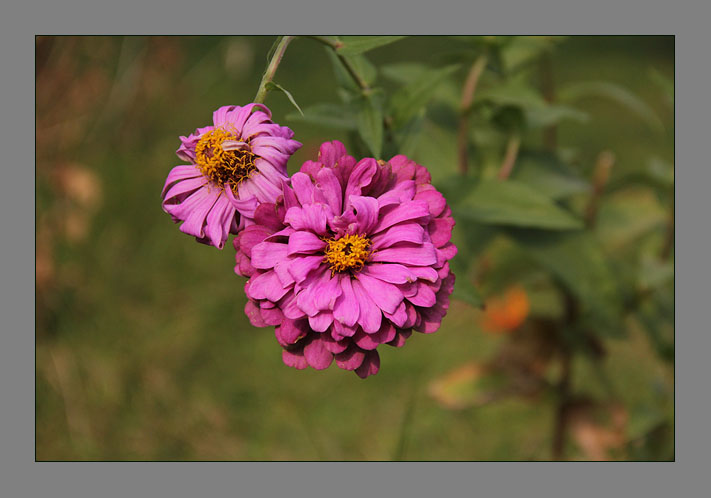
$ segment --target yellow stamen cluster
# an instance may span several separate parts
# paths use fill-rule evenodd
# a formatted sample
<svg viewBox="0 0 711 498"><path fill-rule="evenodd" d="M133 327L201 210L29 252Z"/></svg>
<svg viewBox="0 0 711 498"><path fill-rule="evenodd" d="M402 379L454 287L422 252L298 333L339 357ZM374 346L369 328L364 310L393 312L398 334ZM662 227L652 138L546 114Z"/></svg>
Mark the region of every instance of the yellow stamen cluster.
<svg viewBox="0 0 711 498"><path fill-rule="evenodd" d="M250 151L247 143L241 149L225 151L222 147L222 143L228 140L239 140L236 135L220 128L217 128L204 134L200 139L195 148L195 161L201 172L209 178L215 185L223 187L228 181L233 191L237 195L237 188L240 183L251 176L257 170L254 162L257 156Z"/></svg>
<svg viewBox="0 0 711 498"><path fill-rule="evenodd" d="M337 272L342 272L349 269L360 271L363 267L367 259L371 252L370 249L371 242L368 238L358 235L345 235L338 239L332 239L326 240L327 244L325 251L324 262L329 263L332 276Z"/></svg>

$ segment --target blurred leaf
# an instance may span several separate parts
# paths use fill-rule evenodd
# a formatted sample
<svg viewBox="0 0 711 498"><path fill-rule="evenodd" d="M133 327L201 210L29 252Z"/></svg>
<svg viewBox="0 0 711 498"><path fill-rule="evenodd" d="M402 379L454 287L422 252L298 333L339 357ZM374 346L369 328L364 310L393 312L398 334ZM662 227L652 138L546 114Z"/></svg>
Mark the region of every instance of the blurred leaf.
<svg viewBox="0 0 711 498"><path fill-rule="evenodd" d="M350 107L342 104L324 103L320 103L306 108L302 114L291 114L287 115L287 119L305 122L319 125L330 128L353 130L357 128L356 120Z"/></svg>
<svg viewBox="0 0 711 498"><path fill-rule="evenodd" d="M656 258L643 258L639 272L639 287L642 289L656 289L667 285L673 282L674 276L674 263L670 261L661 261Z"/></svg>
<svg viewBox="0 0 711 498"><path fill-rule="evenodd" d="M519 155L511 178L532 187L542 194L555 200L562 199L580 193L588 192L590 188L589 183L575 173L570 166L566 164L551 153L543 151L538 152L524 151Z"/></svg>
<svg viewBox="0 0 711 498"><path fill-rule="evenodd" d="M360 94L361 90L352 77L339 58L332 49L326 48L327 55L331 61L337 81L340 87L344 88L353 94ZM357 74L359 74L368 85L372 85L375 81L377 77L377 69L362 55L351 55L353 56L342 55L342 57L349 61Z"/></svg>
<svg viewBox="0 0 711 498"><path fill-rule="evenodd" d="M455 213L462 217L483 223L542 228L552 230L566 230L583 228L582 222L570 213L557 206L550 198L525 184L512 180L505 181L493 180L484 180L475 186L473 190L455 207Z"/></svg>
<svg viewBox="0 0 711 498"><path fill-rule="evenodd" d="M357 55L382 46L387 45L402 39L406 36L341 36L340 41L344 44L336 50L337 52L343 55Z"/></svg>
<svg viewBox="0 0 711 498"><path fill-rule="evenodd" d="M641 237L662 227L666 221L666 213L652 192L639 187L615 193L606 197L600 208L597 217L596 229L605 247L610 251L617 250L626 246L630 246L636 249L636 245Z"/></svg>
<svg viewBox="0 0 711 498"><path fill-rule="evenodd" d="M283 87L272 81L267 83L266 87L268 91L274 90L278 90L284 93L292 104L299 112L303 116L304 114L300 107L299 107L291 93Z"/></svg>
<svg viewBox="0 0 711 498"><path fill-rule="evenodd" d="M511 229L507 230L511 237L525 252L531 258L549 271L578 299L581 306L581 314L585 319L590 318L596 322L598 327L594 332L617 335L620 331L619 323L621 312L621 302L614 276L603 251L596 238L588 232L581 231L573 232L555 232L526 229Z"/></svg>
<svg viewBox="0 0 711 498"><path fill-rule="evenodd" d="M426 64L414 62L398 62L380 66L379 69L381 74L386 78L396 83L404 85L416 80L423 78L432 68ZM433 94L432 99L445 103L451 108L458 109L461 90L452 78L446 78L437 87Z"/></svg>
<svg viewBox="0 0 711 498"><path fill-rule="evenodd" d="M665 101L668 106L673 108L674 102L674 95L675 91L674 86L674 81L661 73L658 69L654 68L650 68L650 75L652 80L662 91L665 97Z"/></svg>
<svg viewBox="0 0 711 498"><path fill-rule="evenodd" d="M551 49L557 43L558 43L566 38L562 36L513 36L502 48L501 52L503 65L507 72L512 72L535 60L546 51Z"/></svg>
<svg viewBox="0 0 711 498"><path fill-rule="evenodd" d="M525 109L532 108L540 108L545 107L546 103L541 94L523 80L518 79L487 87L477 92L475 104L487 101L500 106L513 106Z"/></svg>
<svg viewBox="0 0 711 498"><path fill-rule="evenodd" d="M594 81L592 82L582 82L569 85L559 90L559 99L564 102L570 102L578 100L582 98L591 97L605 98L623 106L640 117L654 130L659 132L664 130L664 126L661 120L652 108L640 98L626 88L613 83L602 81Z"/></svg>
<svg viewBox="0 0 711 498"><path fill-rule="evenodd" d="M364 97L358 101L359 108L357 117L358 129L361 137L369 148L372 155L376 158L380 158L381 154L383 139L383 115L380 106L376 100L376 96L370 95Z"/></svg>
<svg viewBox="0 0 711 498"><path fill-rule="evenodd" d="M393 125L398 128L404 125L419 112L424 109L434 94L440 84L460 67L459 65L452 65L443 68L430 70L398 90L391 98L389 112L393 119Z"/></svg>
<svg viewBox="0 0 711 498"><path fill-rule="evenodd" d="M588 114L572 107L561 105L546 105L542 107L533 109L527 109L525 113L527 125L532 128L544 127L554 125L566 120L571 121L575 121L579 123L585 123L590 119Z"/></svg>
<svg viewBox="0 0 711 498"><path fill-rule="evenodd" d="M483 307L484 301L478 290L474 285L469 271L472 263L472 261L465 258L463 254L455 256L450 262L450 267L456 278L452 298L458 299L478 308Z"/></svg>
<svg viewBox="0 0 711 498"><path fill-rule="evenodd" d="M669 362L674 362L673 316L665 316L660 312L659 308L649 303L645 303L638 311L636 315L648 337L651 345L662 360Z"/></svg>

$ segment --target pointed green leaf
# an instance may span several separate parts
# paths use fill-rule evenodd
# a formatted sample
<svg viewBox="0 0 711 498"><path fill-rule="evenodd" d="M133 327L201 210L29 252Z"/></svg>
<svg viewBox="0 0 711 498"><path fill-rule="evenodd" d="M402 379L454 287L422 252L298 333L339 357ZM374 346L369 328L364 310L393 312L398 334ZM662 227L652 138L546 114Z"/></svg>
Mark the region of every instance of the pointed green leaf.
<svg viewBox="0 0 711 498"><path fill-rule="evenodd" d="M348 106L340 104L330 103L321 103L305 108L303 114L292 114L286 115L287 119L305 122L331 128L351 130L355 130L357 127L356 121L353 115L354 111Z"/></svg>
<svg viewBox="0 0 711 498"><path fill-rule="evenodd" d="M574 172L571 167L549 152L528 152L520 153L511 178L532 187L539 192L555 200L563 199L575 194L584 193L590 191L590 186L588 182Z"/></svg>
<svg viewBox="0 0 711 498"><path fill-rule="evenodd" d="M487 224L495 224L542 228L552 230L566 230L583 228L581 221L568 212L559 207L548 197L525 184L512 180L505 181L493 180L483 180L455 207L455 213L459 216Z"/></svg>
<svg viewBox="0 0 711 498"><path fill-rule="evenodd" d="M404 125L411 119L424 109L436 91L439 84L456 71L461 66L457 64L438 69L428 71L420 77L401 88L393 95L390 101L389 113L392 117L394 127L398 128Z"/></svg>
<svg viewBox="0 0 711 498"><path fill-rule="evenodd" d="M337 50L337 52L343 55L356 55L361 54L373 49L390 44L406 37L404 36L341 36L339 40L343 43Z"/></svg>
<svg viewBox="0 0 711 498"><path fill-rule="evenodd" d="M623 87L610 82L600 81L592 81L573 84L561 89L559 93L559 99L562 101L572 102L582 98L591 97L600 97L609 99L625 107L630 111L636 114L641 118L655 131L664 131L664 126L661 120L652 108L640 98L630 91Z"/></svg>
<svg viewBox="0 0 711 498"><path fill-rule="evenodd" d="M272 81L267 83L266 87L268 91L274 90L278 90L284 93L292 104L298 111L303 117L304 113L303 112L296 102L294 98L290 92L280 85Z"/></svg>
<svg viewBox="0 0 711 498"><path fill-rule="evenodd" d="M374 96L366 96L358 101L359 108L357 118L357 126L361 137L368 147L374 158L380 158L383 140L383 115L379 105L375 100Z"/></svg>

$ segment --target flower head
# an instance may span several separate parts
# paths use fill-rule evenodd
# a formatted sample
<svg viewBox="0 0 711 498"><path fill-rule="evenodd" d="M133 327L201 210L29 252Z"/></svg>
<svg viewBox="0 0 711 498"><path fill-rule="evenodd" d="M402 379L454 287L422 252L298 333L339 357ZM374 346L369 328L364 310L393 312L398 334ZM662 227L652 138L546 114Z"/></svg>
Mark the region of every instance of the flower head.
<svg viewBox="0 0 711 498"><path fill-rule="evenodd" d="M321 145L318 161L307 161L291 180L291 188L284 183L284 196L275 203L261 204L255 211L255 224L242 231L233 241L237 251L235 272L250 277L245 287L248 299L246 311L254 326L273 325L285 364L300 369L310 367L325 370L334 360L341 369L354 370L361 378L378 372L379 364L378 345L402 346L413 330L428 333L436 331L447 311L454 281L448 262L457 252L450 240L454 220L443 196L430 184L431 178L426 169L400 154L387 162L367 158L357 162L339 141Z"/></svg>
<svg viewBox="0 0 711 498"><path fill-rule="evenodd" d="M286 165L289 157L302 145L293 139L293 132L288 128L272 123L270 110L262 104L250 104L246 106L223 106L213 113L213 125L198 129L188 137L180 136L181 145L177 151L177 156L191 164L174 167L169 174L162 192L164 210L169 213L175 222L183 222L179 230L193 236L200 242L222 248L230 233L235 234L244 227L251 224L255 209L260 202L274 202L281 193L281 182L287 180Z"/></svg>

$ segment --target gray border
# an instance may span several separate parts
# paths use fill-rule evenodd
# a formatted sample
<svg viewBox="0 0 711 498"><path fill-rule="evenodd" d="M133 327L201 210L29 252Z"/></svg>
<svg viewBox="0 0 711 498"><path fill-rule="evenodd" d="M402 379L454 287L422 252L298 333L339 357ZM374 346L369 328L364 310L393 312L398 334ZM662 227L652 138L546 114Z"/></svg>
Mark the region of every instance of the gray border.
<svg viewBox="0 0 711 498"><path fill-rule="evenodd" d="M0 341L0 392L3 398L0 421L0 488L4 496L278 496L286 492L296 496L395 496L399 495L430 496L695 496L694 490L701 489L702 469L707 471L708 433L704 415L708 413L708 369L709 333L703 313L708 306L708 263L703 260L708 204L704 203L709 174L707 155L703 153L708 137L709 99L705 90L708 85L708 37L703 35L711 12L704 1L643 1L599 0L572 6L570 1L522 2L498 1L494 12L473 2L399 2L397 6L374 0L353 2L337 7L329 0L293 1L281 6L270 0L239 4L232 2L157 3L129 0L98 6L95 0L43 2L29 1L4 7L0 29L2 71L0 135L3 147L0 207L3 234L0 306L3 320ZM34 463L33 265L31 247L34 212L33 166L27 151L32 150L34 34L210 34L320 33L365 34L677 34L677 162L678 222L689 228L678 242L677 331L677 444L677 463L262 463Z"/></svg>

